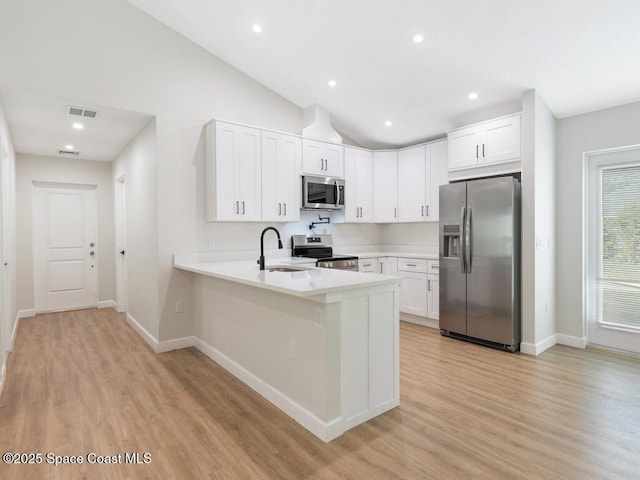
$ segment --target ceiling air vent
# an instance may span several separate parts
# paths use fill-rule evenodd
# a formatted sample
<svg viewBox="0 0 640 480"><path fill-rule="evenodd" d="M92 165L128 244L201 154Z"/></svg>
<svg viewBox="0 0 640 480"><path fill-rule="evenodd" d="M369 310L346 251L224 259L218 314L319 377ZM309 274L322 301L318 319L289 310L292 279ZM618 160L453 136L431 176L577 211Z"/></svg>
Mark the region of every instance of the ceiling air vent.
<svg viewBox="0 0 640 480"><path fill-rule="evenodd" d="M94 110L87 109L80 107L71 106L67 106L67 110L68 114L76 116L84 117L89 118L94 118L96 117L98 112Z"/></svg>
<svg viewBox="0 0 640 480"><path fill-rule="evenodd" d="M79 154L79 152L77 151L65 150L60 150L57 152L61 155L78 156Z"/></svg>

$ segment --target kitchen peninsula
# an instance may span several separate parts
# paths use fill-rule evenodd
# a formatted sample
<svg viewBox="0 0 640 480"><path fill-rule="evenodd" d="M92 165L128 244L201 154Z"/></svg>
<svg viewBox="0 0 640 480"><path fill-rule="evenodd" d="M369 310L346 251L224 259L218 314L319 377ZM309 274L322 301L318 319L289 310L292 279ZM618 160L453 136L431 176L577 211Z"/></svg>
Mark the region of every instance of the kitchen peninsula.
<svg viewBox="0 0 640 480"><path fill-rule="evenodd" d="M175 256L174 267L194 273L194 315L196 347L270 401L322 440L328 442L349 429L399 405L399 277L310 267L279 261L276 269L273 260L262 272L253 261L223 262L200 261L197 256Z"/></svg>

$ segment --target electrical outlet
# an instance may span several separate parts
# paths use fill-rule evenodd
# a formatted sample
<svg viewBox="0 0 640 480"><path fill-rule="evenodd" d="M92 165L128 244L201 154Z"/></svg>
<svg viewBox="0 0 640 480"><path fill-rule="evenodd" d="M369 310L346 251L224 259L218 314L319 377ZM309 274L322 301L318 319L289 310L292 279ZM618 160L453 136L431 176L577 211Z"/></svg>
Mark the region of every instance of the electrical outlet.
<svg viewBox="0 0 640 480"><path fill-rule="evenodd" d="M179 301L176 301L175 309L176 313L182 313L184 312L184 308L183 301L181 300L177 300Z"/></svg>
<svg viewBox="0 0 640 480"><path fill-rule="evenodd" d="M210 250L214 250L215 246L215 243L213 239L209 239L208 242L208 249Z"/></svg>
<svg viewBox="0 0 640 480"><path fill-rule="evenodd" d="M289 356L291 359L295 359L297 354L297 345L296 340L292 339L291 338L289 345Z"/></svg>

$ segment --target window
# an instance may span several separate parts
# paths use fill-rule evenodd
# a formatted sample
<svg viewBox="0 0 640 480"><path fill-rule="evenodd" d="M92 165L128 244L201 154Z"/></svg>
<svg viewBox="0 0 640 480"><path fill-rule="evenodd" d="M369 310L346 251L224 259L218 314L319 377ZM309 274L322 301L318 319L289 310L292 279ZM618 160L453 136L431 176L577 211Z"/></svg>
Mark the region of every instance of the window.
<svg viewBox="0 0 640 480"><path fill-rule="evenodd" d="M598 240L600 244L600 272L597 279L598 297L597 323L640 329L640 164L627 165L600 166L599 196L600 224L600 234Z"/></svg>

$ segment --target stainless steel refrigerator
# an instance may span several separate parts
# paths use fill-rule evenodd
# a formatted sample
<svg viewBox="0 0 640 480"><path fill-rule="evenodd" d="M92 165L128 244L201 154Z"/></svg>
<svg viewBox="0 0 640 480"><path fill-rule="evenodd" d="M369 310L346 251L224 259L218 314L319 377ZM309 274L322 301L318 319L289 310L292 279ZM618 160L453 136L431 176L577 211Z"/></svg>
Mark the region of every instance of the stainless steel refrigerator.
<svg viewBox="0 0 640 480"><path fill-rule="evenodd" d="M513 352L519 350L521 325L520 290L520 183L515 177L507 176L454 183L441 186L439 194L440 203L439 252L440 274L440 331L445 335L501 348Z"/></svg>

